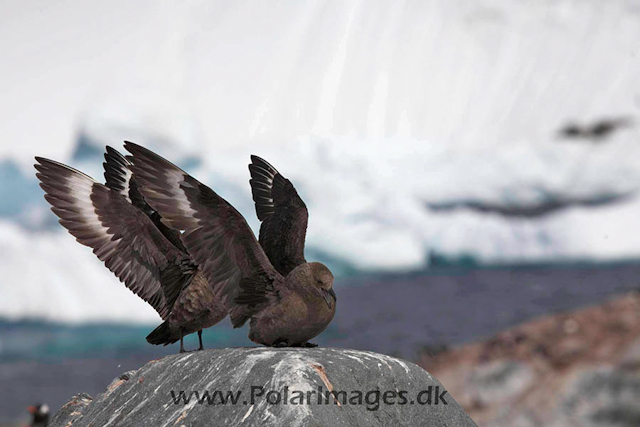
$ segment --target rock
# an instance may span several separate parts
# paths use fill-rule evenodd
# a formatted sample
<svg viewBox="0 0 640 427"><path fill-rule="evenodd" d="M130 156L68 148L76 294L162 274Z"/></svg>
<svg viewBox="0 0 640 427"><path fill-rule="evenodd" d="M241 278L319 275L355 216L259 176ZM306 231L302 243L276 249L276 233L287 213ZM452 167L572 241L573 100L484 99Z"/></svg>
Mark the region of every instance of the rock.
<svg viewBox="0 0 640 427"><path fill-rule="evenodd" d="M486 341L462 346L436 355L425 353L422 359L423 366L436 375L457 398L460 403L477 422L484 426L592 426L640 426L640 307L640 293L633 293L616 297L599 305L565 313L556 314L531 321L502 332Z"/></svg>
<svg viewBox="0 0 640 427"><path fill-rule="evenodd" d="M496 361L490 363L479 365L471 374L468 380L469 388L468 392L470 393L475 401L482 405L505 402L512 396L520 393L530 385L534 379L534 374L532 369L525 364L512 361Z"/></svg>
<svg viewBox="0 0 640 427"><path fill-rule="evenodd" d="M110 426L207 426L212 425L273 426L379 426L383 425L476 426L473 422L441 384L426 371L414 364L376 353L329 348L275 348L258 347L209 350L174 355L150 362L138 370L124 374L115 380L91 403L75 411L75 418L64 408L53 418L52 427Z"/></svg>
<svg viewBox="0 0 640 427"><path fill-rule="evenodd" d="M80 394L73 396L70 401L65 404L56 414L49 425L72 425L81 418L86 408L92 403L92 397L85 393L80 393Z"/></svg>
<svg viewBox="0 0 640 427"><path fill-rule="evenodd" d="M638 404L640 400L640 373L634 373L610 367L606 368L599 368L579 373L576 379L567 386L567 392L553 417L553 426L582 426L589 427L604 426L635 427L640 426L640 408Z"/></svg>

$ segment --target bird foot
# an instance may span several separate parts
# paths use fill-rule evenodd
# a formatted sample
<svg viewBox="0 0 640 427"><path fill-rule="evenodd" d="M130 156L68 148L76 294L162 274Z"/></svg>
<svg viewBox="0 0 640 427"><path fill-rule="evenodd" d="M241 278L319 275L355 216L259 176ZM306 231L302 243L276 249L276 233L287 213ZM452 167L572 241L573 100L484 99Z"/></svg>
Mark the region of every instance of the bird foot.
<svg viewBox="0 0 640 427"><path fill-rule="evenodd" d="M282 348L283 347L292 347L309 348L313 348L318 346L317 344L309 342L294 344L289 345L286 341L279 341L272 344L272 347Z"/></svg>

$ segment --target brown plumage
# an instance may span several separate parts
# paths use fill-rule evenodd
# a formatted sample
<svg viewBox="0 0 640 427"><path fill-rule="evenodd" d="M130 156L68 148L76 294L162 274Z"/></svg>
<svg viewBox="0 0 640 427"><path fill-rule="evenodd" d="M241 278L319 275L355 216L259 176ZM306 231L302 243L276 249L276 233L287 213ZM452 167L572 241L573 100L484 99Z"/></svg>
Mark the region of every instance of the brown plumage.
<svg viewBox="0 0 640 427"><path fill-rule="evenodd" d="M163 223L173 230L182 232L180 237L185 247L217 294L224 302L234 327L240 327L250 318L250 337L252 341L266 345L302 346L325 329L335 313L336 299L333 289L333 276L327 267L319 263L307 263L303 255L307 218L306 207L291 184L266 162L254 156L250 168L257 213L262 223L259 243L240 213L215 192L160 156L138 145L128 142L124 145L132 155L132 170L144 199L161 217Z"/></svg>
<svg viewBox="0 0 640 427"><path fill-rule="evenodd" d="M261 223L259 238L259 242L273 265L284 277L296 267L306 262L304 255L305 238L308 219L308 212L306 206L289 180L285 178L269 163L257 156L251 156L252 163L249 167L252 179L250 183L257 216Z"/></svg>
<svg viewBox="0 0 640 427"><path fill-rule="evenodd" d="M198 331L200 347L202 349L201 331L226 317L226 310L182 244L179 233L165 226L157 212L147 205L138 190L138 185L130 170L130 162L114 149L108 147L104 162L106 185L100 184L88 176L70 167L54 161L38 157L35 167L47 200L52 206L52 211L60 218L59 222L82 244L91 247L100 260L132 291L151 305L164 321L146 339L152 344L169 344L180 340L180 352L184 351L183 336Z"/></svg>

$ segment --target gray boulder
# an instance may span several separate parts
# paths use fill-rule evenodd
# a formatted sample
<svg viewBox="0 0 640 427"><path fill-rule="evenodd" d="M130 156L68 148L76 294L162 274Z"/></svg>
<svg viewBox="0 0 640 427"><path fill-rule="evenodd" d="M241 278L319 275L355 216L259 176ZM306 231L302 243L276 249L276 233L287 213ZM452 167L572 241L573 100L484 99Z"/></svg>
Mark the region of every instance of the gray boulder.
<svg viewBox="0 0 640 427"><path fill-rule="evenodd" d="M218 425L263 426L374 426L390 425L419 426L476 426L471 419L437 380L417 365L387 356L369 352L329 348L273 348L260 347L210 350L174 355L150 362L138 370L125 373L111 383L105 392L92 401L83 396L84 405L68 404L52 420L52 427L111 426L205 426Z"/></svg>
<svg viewBox="0 0 640 427"><path fill-rule="evenodd" d="M640 373L612 367L601 367L593 369L586 369L577 373L574 380L566 387L564 395L558 396L561 400L554 414L553 421L549 426L560 427L570 426L581 427L599 427L603 426L632 427L640 426Z"/></svg>

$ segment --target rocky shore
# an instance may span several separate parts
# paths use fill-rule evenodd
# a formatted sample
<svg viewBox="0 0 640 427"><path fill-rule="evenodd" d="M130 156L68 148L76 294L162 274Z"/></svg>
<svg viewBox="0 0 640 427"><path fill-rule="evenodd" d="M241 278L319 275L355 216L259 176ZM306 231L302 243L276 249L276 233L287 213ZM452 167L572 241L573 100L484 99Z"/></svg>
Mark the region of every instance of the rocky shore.
<svg viewBox="0 0 640 427"><path fill-rule="evenodd" d="M543 317L504 331L486 340L444 351L431 350L423 352L419 364L439 379L478 424L484 426L640 426L640 293L635 292L611 299L602 304L575 311Z"/></svg>

